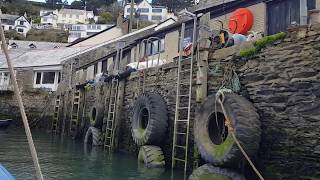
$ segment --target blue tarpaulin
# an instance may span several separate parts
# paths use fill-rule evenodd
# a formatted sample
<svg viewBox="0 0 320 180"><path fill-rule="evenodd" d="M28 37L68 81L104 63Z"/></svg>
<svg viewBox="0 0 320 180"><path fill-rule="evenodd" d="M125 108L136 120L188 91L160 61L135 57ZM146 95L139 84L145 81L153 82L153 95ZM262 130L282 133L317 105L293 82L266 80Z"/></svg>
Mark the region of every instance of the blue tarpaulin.
<svg viewBox="0 0 320 180"><path fill-rule="evenodd" d="M15 180L15 178L3 167L0 163L0 180Z"/></svg>

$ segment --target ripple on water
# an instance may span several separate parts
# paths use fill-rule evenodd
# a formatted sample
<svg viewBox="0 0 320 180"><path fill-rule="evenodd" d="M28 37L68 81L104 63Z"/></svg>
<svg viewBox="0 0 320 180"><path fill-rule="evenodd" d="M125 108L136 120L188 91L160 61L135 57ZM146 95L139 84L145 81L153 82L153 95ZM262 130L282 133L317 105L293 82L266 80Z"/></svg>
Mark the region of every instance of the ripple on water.
<svg viewBox="0 0 320 180"><path fill-rule="evenodd" d="M34 141L36 146L42 170L45 180L166 180L170 179L170 170L168 171L156 169L148 169L142 166L138 165L136 157L134 157L124 154L114 154L111 157L100 148L87 148L81 143L77 143L68 139L61 140L57 138L53 139L48 135L42 132L33 132ZM16 178L18 180L32 180L36 179L34 173L35 172L29 151L26 137L22 129L11 129L7 131L0 131L0 163L4 165ZM175 180L184 179L179 174L175 174Z"/></svg>

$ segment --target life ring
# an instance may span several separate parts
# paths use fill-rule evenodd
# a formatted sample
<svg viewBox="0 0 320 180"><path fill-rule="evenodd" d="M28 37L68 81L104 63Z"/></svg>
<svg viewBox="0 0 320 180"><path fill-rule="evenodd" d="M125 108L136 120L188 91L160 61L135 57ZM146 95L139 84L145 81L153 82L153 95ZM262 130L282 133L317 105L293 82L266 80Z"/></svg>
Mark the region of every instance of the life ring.
<svg viewBox="0 0 320 180"><path fill-rule="evenodd" d="M245 8L240 8L233 12L230 18L228 26L231 33L241 34L246 35L251 29L253 25L254 21L254 17L252 13L249 9Z"/></svg>
<svg viewBox="0 0 320 180"><path fill-rule="evenodd" d="M133 111L133 115L131 124L132 128L132 136L135 142L139 146L148 145L152 144L157 145L161 142L166 135L166 133L168 126L168 115L166 103L160 95L151 93L147 93L149 94L144 94L138 97L134 105Z"/></svg>
<svg viewBox="0 0 320 180"><path fill-rule="evenodd" d="M201 157L207 162L216 165L224 165L236 166L240 163L245 161L244 157L238 148L228 129L225 125L225 117L219 102L215 103L216 99L215 95L211 95L204 102L196 114L196 118L194 130L195 141L199 150ZM226 93L224 102L223 103L228 118L232 122L235 135L250 157L254 157L256 154L259 147L261 131L259 117L253 105L243 97L232 93ZM216 104L216 110L214 109Z"/></svg>

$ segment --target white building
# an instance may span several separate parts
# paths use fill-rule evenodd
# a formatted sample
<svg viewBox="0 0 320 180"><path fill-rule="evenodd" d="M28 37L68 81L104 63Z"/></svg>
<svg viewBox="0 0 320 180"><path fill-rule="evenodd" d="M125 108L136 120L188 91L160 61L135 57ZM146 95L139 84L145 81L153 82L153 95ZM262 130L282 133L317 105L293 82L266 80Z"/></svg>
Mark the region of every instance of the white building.
<svg viewBox="0 0 320 180"><path fill-rule="evenodd" d="M69 27L69 33L68 42L72 42L80 38L85 38L97 33L114 26L115 25L103 24L74 24Z"/></svg>
<svg viewBox="0 0 320 180"><path fill-rule="evenodd" d="M58 10L41 10L40 12L41 20L41 24L44 25L51 25L55 28L60 24L88 24L90 21L90 19L96 21L96 17L94 15L93 11L88 11L76 9L63 9L65 8Z"/></svg>
<svg viewBox="0 0 320 180"><path fill-rule="evenodd" d="M139 15L139 20L146 21L151 21L157 23L165 20L169 18L173 18L175 19L173 14L168 12L168 11L167 7L161 6L152 6L147 0L143 0L142 2L138 4L134 4L135 13L136 11L140 16ZM125 7L124 13L124 17L129 18L130 18L131 6L132 5L128 4Z"/></svg>
<svg viewBox="0 0 320 180"><path fill-rule="evenodd" d="M27 32L31 29L31 25L30 23L25 16L20 16L5 14L1 14L0 17L2 24L4 30L6 31L10 30L14 30L23 35L26 36Z"/></svg>

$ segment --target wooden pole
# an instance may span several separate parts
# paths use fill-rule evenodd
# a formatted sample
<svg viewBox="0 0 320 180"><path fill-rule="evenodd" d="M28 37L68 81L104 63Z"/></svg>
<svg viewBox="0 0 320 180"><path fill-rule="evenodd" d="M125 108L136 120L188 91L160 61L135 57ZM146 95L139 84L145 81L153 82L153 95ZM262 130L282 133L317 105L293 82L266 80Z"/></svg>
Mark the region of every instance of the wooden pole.
<svg viewBox="0 0 320 180"><path fill-rule="evenodd" d="M38 159L37 154L32 137L27 117L25 111L21 95L19 91L18 83L17 82L13 67L10 60L8 52L7 45L5 40L4 31L2 27L2 23L0 19L0 27L1 45L7 61L8 68L10 72L10 76L11 76L14 87L14 93L18 102L18 104L21 114L27 138L33 161L36 171L37 176L39 180L43 180L43 177L41 171L40 165ZM0 16L2 13L0 9L0 11Z"/></svg>
<svg viewBox="0 0 320 180"><path fill-rule="evenodd" d="M131 0L130 13L130 23L129 21L130 24L129 29L129 33L133 32L132 31L133 25L133 20L134 6L134 0Z"/></svg>

